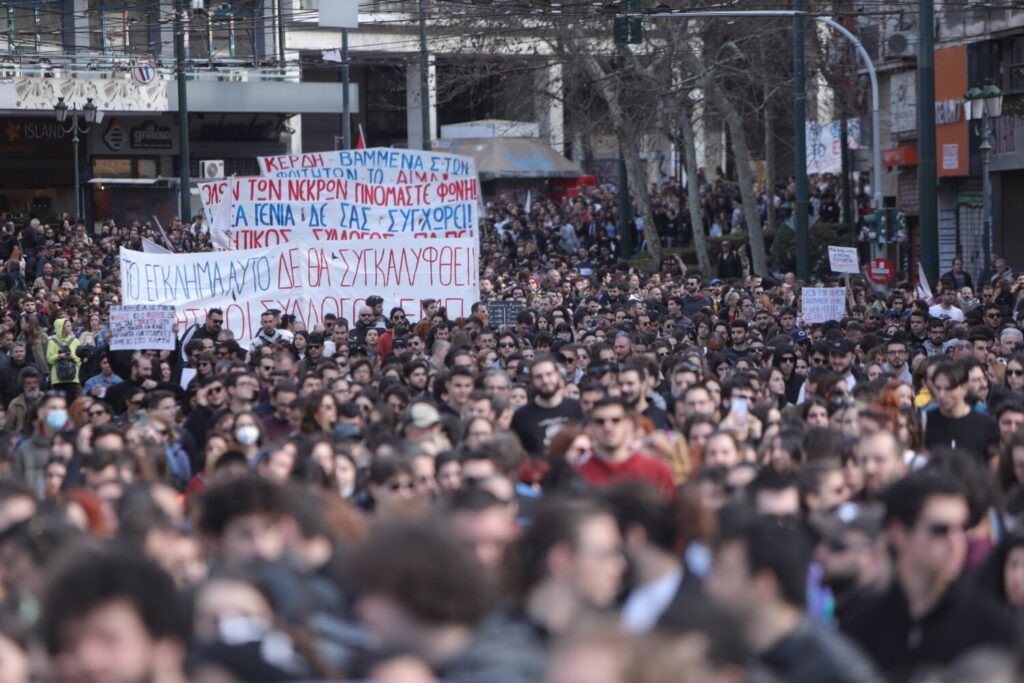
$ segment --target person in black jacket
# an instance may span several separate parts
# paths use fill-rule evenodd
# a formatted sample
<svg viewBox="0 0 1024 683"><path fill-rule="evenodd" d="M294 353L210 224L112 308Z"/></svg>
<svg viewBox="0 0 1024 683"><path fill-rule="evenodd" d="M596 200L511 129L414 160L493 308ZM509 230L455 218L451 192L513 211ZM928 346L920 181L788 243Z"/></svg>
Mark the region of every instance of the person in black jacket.
<svg viewBox="0 0 1024 683"><path fill-rule="evenodd" d="M929 468L911 474L893 484L886 493L885 533L895 556L895 577L889 590L852 606L841 626L846 633L859 642L891 680L910 680L915 672L946 665L968 650L983 645L1010 647L1015 639L1015 625L991 598L961 579L961 573L967 553L968 502L961 483L945 472Z"/></svg>
<svg viewBox="0 0 1024 683"><path fill-rule="evenodd" d="M723 240L721 244L721 254L718 260L718 277L723 280L734 279L738 279L742 277L742 262L739 254L732 249L732 243L728 240Z"/></svg>
<svg viewBox="0 0 1024 683"><path fill-rule="evenodd" d="M711 599L742 624L746 639L757 655L758 662L773 674L790 683L880 683L882 678L870 661L848 638L837 632L823 629L805 614L807 575L812 554L804 531L766 518L752 519L742 509L729 524L723 525L706 586Z"/></svg>

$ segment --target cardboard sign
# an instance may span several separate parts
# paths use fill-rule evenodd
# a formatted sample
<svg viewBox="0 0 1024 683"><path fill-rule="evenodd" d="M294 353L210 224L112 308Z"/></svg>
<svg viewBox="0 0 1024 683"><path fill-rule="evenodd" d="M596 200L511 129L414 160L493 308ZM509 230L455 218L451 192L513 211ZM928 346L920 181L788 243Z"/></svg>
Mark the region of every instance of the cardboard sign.
<svg viewBox="0 0 1024 683"><path fill-rule="evenodd" d="M846 288L826 288L806 287L801 290L802 312L802 318L805 323L822 323L831 320L839 321L844 317L846 309Z"/></svg>
<svg viewBox="0 0 1024 683"><path fill-rule="evenodd" d="M842 247L829 245L828 247L830 266L832 272L852 274L859 274L860 270L857 249L853 247Z"/></svg>
<svg viewBox="0 0 1024 683"><path fill-rule="evenodd" d="M175 316L175 307L171 305L125 305L110 307L111 350L174 350L176 341L174 332Z"/></svg>
<svg viewBox="0 0 1024 683"><path fill-rule="evenodd" d="M499 328L507 326L514 326L517 318L524 308L522 303L517 301L491 301L487 303L488 325L495 328Z"/></svg>

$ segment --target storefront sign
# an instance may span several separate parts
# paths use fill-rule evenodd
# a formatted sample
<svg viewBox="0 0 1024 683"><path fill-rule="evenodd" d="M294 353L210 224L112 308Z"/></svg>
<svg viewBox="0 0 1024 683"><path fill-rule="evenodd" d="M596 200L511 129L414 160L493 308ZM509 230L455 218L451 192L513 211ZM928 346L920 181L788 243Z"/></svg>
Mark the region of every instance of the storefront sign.
<svg viewBox="0 0 1024 683"><path fill-rule="evenodd" d="M41 118L16 117L12 118L0 119L0 158L51 157L60 157L69 156L72 152L71 135L65 131L64 127L53 119Z"/></svg>
<svg viewBox="0 0 1024 683"><path fill-rule="evenodd" d="M152 120L147 120L142 125L132 128L130 135L130 144L132 149L143 150L161 150L168 151L174 148L172 129L168 126L160 126Z"/></svg>

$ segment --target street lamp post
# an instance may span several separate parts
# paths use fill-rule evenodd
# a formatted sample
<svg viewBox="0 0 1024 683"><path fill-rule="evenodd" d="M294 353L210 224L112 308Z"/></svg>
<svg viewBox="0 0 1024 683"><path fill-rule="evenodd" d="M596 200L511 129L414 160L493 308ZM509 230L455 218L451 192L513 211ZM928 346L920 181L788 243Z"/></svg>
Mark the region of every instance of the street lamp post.
<svg viewBox="0 0 1024 683"><path fill-rule="evenodd" d="M87 133L90 129L91 124L95 123L97 114L97 108L92 98L88 98L86 104L82 107L81 111L76 107L69 108L63 97L59 97L57 102L54 106L55 117L58 123L63 124L70 118L70 127L62 127L65 132L72 135L74 167L75 220L83 219L84 212L80 184L79 141L79 133ZM83 114L85 119L85 125L79 125L79 114Z"/></svg>
<svg viewBox="0 0 1024 683"><path fill-rule="evenodd" d="M990 265L992 232L991 182L990 173L990 155L992 148L990 118L1001 116L1002 92L996 85L990 83L981 88L974 86L964 95L967 118L974 121L980 121L980 140L979 150L981 154L983 193L983 269Z"/></svg>

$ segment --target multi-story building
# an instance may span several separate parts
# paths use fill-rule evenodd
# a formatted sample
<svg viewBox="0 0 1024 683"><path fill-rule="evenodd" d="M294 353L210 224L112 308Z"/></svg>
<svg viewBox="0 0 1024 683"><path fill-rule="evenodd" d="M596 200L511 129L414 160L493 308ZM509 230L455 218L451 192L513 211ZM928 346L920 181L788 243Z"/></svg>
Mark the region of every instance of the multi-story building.
<svg viewBox="0 0 1024 683"><path fill-rule="evenodd" d="M97 119L81 137L78 162L87 217L115 216L121 219L178 214L179 116L175 75L175 30L184 25L191 174L198 177L202 160L223 159L226 173L256 173L255 156L289 152L299 141L289 124L296 115L330 115L341 110L341 91L331 84L305 80L299 63L288 59L284 50L285 22L280 21L285 0L220 0L203 3L162 0L0 0L0 212L47 216L75 212L73 135L55 121L54 106L62 96L69 106L81 109L90 98L98 111ZM184 23L175 22L176 9L186 9Z"/></svg>
<svg viewBox="0 0 1024 683"><path fill-rule="evenodd" d="M991 162L993 219L990 252L1007 256L1017 268L1024 267L1024 242L1014 239L1017 216L1024 215L1024 10L1008 4L969 1L936 3L935 28L936 161L938 181L939 272L947 272L955 255L964 256L966 269L977 277L985 268L984 227L979 126L965 116L964 97L968 89L992 83L1000 87L1004 96L1002 115L994 119ZM882 180L885 197L908 214L915 235L918 211L916 59L919 42L915 6L877 16L864 16L858 22L858 31L879 67L885 173ZM916 262L913 239L899 256L905 266Z"/></svg>

